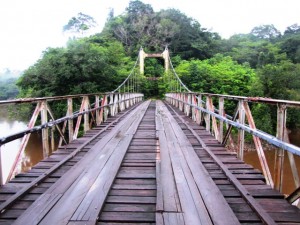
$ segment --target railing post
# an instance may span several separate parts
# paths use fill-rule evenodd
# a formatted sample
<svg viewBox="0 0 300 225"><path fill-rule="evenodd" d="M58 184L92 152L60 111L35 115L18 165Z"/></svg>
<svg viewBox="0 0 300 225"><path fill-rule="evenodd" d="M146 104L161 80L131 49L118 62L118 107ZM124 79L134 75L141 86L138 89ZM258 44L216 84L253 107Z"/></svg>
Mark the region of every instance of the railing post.
<svg viewBox="0 0 300 225"><path fill-rule="evenodd" d="M270 170L265 156L261 142L259 138L253 135L253 140L255 145L258 156L262 169L264 175L266 180L266 183L272 187L273 189L274 185ZM249 127L256 130L256 126L254 120L249 106L247 102L244 102L244 107L246 115L248 121Z"/></svg>
<svg viewBox="0 0 300 225"><path fill-rule="evenodd" d="M126 92L125 96L126 102L125 100L126 105L125 103L126 109L129 108L129 94L127 93Z"/></svg>
<svg viewBox="0 0 300 225"><path fill-rule="evenodd" d="M281 192L282 190L283 172L284 154L284 150L282 149L278 149L276 150L275 167L275 189ZM279 104L277 107L277 130L276 137L280 140L284 140L284 133L286 125L286 105L282 104Z"/></svg>
<svg viewBox="0 0 300 225"><path fill-rule="evenodd" d="M119 104L119 111L123 111L123 96L120 92L118 96L119 96L119 101L118 106Z"/></svg>
<svg viewBox="0 0 300 225"><path fill-rule="evenodd" d="M185 101L184 100L185 104L185 106L184 109L185 107L184 111L186 116L189 116L190 114L190 104L189 106L190 100L190 94L185 93L185 99L184 97Z"/></svg>
<svg viewBox="0 0 300 225"><path fill-rule="evenodd" d="M89 120L89 113L85 113L84 116L84 132L88 131L89 129L90 131ZM85 98L84 105L84 110L85 112L89 110L89 100L88 96L83 97Z"/></svg>
<svg viewBox="0 0 300 225"><path fill-rule="evenodd" d="M2 157L1 144L0 146L0 185L1 187L4 183L3 175L2 166Z"/></svg>
<svg viewBox="0 0 300 225"><path fill-rule="evenodd" d="M109 115L114 116L114 109L113 105L114 101L113 102L114 97L113 99L114 95L112 94L110 94L109 96L110 98L109 103L110 107L109 105L110 113L111 114Z"/></svg>
<svg viewBox="0 0 300 225"><path fill-rule="evenodd" d="M130 108L133 104L132 98L132 94L130 92L129 95L129 106Z"/></svg>
<svg viewBox="0 0 300 225"><path fill-rule="evenodd" d="M73 119L69 119L68 121L68 125L69 139L69 144L72 140L73 141L74 130L73 123ZM73 113L73 100L72 98L68 98L67 103L68 110L67 112L67 116L71 116Z"/></svg>
<svg viewBox="0 0 300 225"><path fill-rule="evenodd" d="M197 116L197 114L196 116L197 112L197 109L194 107L192 107L192 119L195 123ZM196 97L194 93L193 95L192 93L191 98L192 105L197 105Z"/></svg>
<svg viewBox="0 0 300 225"><path fill-rule="evenodd" d="M48 128L44 128L43 130L42 128L42 137L43 153L43 157L45 158L49 156L49 133ZM46 101L42 101L41 118L41 124L44 124L48 122L47 111L47 106Z"/></svg>
<svg viewBox="0 0 300 225"><path fill-rule="evenodd" d="M210 114L206 114L205 117L206 129L209 133L210 131L210 116L211 118ZM209 102L209 98L210 97L206 96L206 109L210 111Z"/></svg>
<svg viewBox="0 0 300 225"><path fill-rule="evenodd" d="M183 111L183 101L182 103L183 99L183 93L180 93L179 96L179 110L182 111Z"/></svg>
<svg viewBox="0 0 300 225"><path fill-rule="evenodd" d="M98 109L96 111L96 124L98 127L101 123L100 114L100 110ZM95 108L98 108L100 107L100 99L98 95L96 96L95 97Z"/></svg>
<svg viewBox="0 0 300 225"><path fill-rule="evenodd" d="M114 94L114 114L115 116L118 112L118 94Z"/></svg>
<svg viewBox="0 0 300 225"><path fill-rule="evenodd" d="M55 150L55 141L54 136L55 126L51 127L51 152L53 153Z"/></svg>
<svg viewBox="0 0 300 225"><path fill-rule="evenodd" d="M176 104L176 99L174 98L172 98L172 105L175 106ZM174 96L176 94L174 93L171 95Z"/></svg>
<svg viewBox="0 0 300 225"><path fill-rule="evenodd" d="M198 110L196 123L200 125L202 120L202 114L201 110ZM202 95L200 94L197 98L197 106L203 108L202 99Z"/></svg>
<svg viewBox="0 0 300 225"><path fill-rule="evenodd" d="M106 104L107 100L107 95L104 95L101 102L101 107L102 105L100 112L100 124L104 121L106 120L106 110L104 106Z"/></svg>
<svg viewBox="0 0 300 225"><path fill-rule="evenodd" d="M225 98L221 97L219 99L219 115L223 117L225 115L224 110L224 99ZM223 140L223 121L221 120L219 120L219 138L218 140L221 144Z"/></svg>
<svg viewBox="0 0 300 225"><path fill-rule="evenodd" d="M219 130L217 124L217 122L215 116L211 116L212 127L212 131L217 141L218 139L219 141ZM209 105L208 107L211 112L215 112L214 111L213 99L210 97L208 97L208 101Z"/></svg>
<svg viewBox="0 0 300 225"><path fill-rule="evenodd" d="M238 154L238 158L242 160L243 160L244 154L244 130L240 129L239 128L238 135L238 147L239 145ZM245 112L244 107L243 100L239 100L239 109L238 107L239 113L239 123L242 125L246 124L245 123Z"/></svg>

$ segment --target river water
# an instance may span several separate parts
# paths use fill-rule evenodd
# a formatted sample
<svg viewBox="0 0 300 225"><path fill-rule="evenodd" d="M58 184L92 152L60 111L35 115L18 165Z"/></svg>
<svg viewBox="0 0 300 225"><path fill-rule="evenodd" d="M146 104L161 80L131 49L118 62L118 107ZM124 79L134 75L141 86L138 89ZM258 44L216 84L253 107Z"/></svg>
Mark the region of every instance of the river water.
<svg viewBox="0 0 300 225"><path fill-rule="evenodd" d="M21 154L22 159L22 163L17 168L18 172L22 171L26 171L30 169L34 165L41 160L43 155L42 150L41 135L38 133L31 134L27 147L22 155ZM2 167L3 177L4 181L5 181L13 165L18 152L19 147L21 143L21 138L1 146L1 151ZM0 137L9 136L7 135L13 134L26 129L27 127L27 123L23 121L18 121L10 119L6 108L2 107L4 108L0 108Z"/></svg>
<svg viewBox="0 0 300 225"><path fill-rule="evenodd" d="M29 142L25 151L22 155L22 162L17 169L20 171L26 171L41 160L43 156L42 150L41 133L35 133L31 135ZM17 132L26 129L27 127L26 123L22 121L16 121L9 119L9 117L6 108L0 108L0 137L6 136ZM16 140L1 147L2 162L3 174L5 180L11 168L18 150L21 141L21 140ZM291 173L289 162L287 156L285 156L284 169L285 173L284 180L283 193L288 194L295 190L294 182ZM245 162L251 165L260 170L261 168L256 151L249 151L245 153ZM272 174L274 169L275 150L266 150L265 153L268 163ZM299 146L300 146L300 130L292 131L290 135L289 135L291 142ZM300 175L300 157L296 156L295 155L295 159L298 166L298 172Z"/></svg>

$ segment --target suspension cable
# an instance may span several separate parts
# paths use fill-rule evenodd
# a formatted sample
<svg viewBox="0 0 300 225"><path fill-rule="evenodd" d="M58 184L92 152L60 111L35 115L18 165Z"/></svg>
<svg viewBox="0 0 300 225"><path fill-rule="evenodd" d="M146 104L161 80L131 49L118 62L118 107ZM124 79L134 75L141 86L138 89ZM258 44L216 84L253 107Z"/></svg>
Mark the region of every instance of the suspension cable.
<svg viewBox="0 0 300 225"><path fill-rule="evenodd" d="M185 90L189 92L193 92L187 88L187 87L181 80L177 74L173 66L170 56L169 57L169 61L173 72L175 76L180 83L182 87L184 87Z"/></svg>
<svg viewBox="0 0 300 225"><path fill-rule="evenodd" d="M134 71L136 67L139 60L139 54L134 65L130 73L124 81L113 91L111 92L114 93L120 90L120 89L123 85L125 88L125 85L128 80L134 73Z"/></svg>

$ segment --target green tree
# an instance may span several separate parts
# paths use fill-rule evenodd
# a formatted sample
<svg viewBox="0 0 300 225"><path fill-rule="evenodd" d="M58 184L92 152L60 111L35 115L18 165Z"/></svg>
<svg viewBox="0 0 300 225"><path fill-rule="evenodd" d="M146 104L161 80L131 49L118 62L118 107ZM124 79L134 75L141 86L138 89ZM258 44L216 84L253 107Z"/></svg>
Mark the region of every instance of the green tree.
<svg viewBox="0 0 300 225"><path fill-rule="evenodd" d="M288 35L299 34L300 32L300 26L298 24L294 24L286 28L285 32L284 30L284 35Z"/></svg>
<svg viewBox="0 0 300 225"><path fill-rule="evenodd" d="M250 34L252 34L255 38L269 40L275 40L277 38L281 37L281 32L272 24L270 25L263 25L255 27L252 29Z"/></svg>
<svg viewBox="0 0 300 225"><path fill-rule="evenodd" d="M296 33L292 35L291 34L284 37L287 37L282 41L281 46L281 51L287 54L288 58L294 63L300 63L300 33Z"/></svg>
<svg viewBox="0 0 300 225"><path fill-rule="evenodd" d="M85 33L91 28L96 26L97 24L93 17L90 16L81 12L75 17L72 17L64 27L63 25L63 32L70 33L76 36L78 35L82 36Z"/></svg>
<svg viewBox="0 0 300 225"><path fill-rule="evenodd" d="M128 54L136 55L136 53L141 46L150 51L162 51L168 45L169 49L184 59L187 59L193 57L203 59L213 56L217 51L221 38L217 33L212 33L201 27L200 23L177 10L173 9L162 10L158 12L154 12L151 5L145 4L138 0L134 1L131 1L125 13L110 20L106 25L103 32L108 36L112 36L118 39L126 47Z"/></svg>
<svg viewBox="0 0 300 225"><path fill-rule="evenodd" d="M94 43L97 41L101 42L101 38L94 37L93 39L88 39L74 40L69 42L66 48L50 48L45 51L43 57L34 65L25 71L18 83L22 91L22 96L48 96L86 93L111 91L126 77L129 70L132 65L129 58L125 56L124 48L120 43L112 40L108 41L104 40L102 44Z"/></svg>
<svg viewBox="0 0 300 225"><path fill-rule="evenodd" d="M249 63L252 68L260 67L266 64L274 63L278 63L282 60L286 60L286 56L285 52L283 52L281 48L280 43L271 43L270 41L262 39L256 40L255 41L252 39L250 34L246 35L235 35L231 37L226 41L224 43L225 47L224 48L224 54L231 56L235 60L241 64L245 63Z"/></svg>
<svg viewBox="0 0 300 225"><path fill-rule="evenodd" d="M250 93L252 88L252 84L257 78L254 70L250 68L250 66L246 64L242 65L232 60L232 58L228 56L226 57L218 53L216 56L210 59L205 60L201 61L199 60L183 61L176 68L177 72L184 82L191 90L196 91L213 93L222 94L239 95L246 96Z"/></svg>
<svg viewBox="0 0 300 225"><path fill-rule="evenodd" d="M300 64L294 64L289 61L282 61L277 64L268 64L264 66L258 70L258 74L262 83L263 91L263 96L280 99L295 100L300 100Z"/></svg>
<svg viewBox="0 0 300 225"><path fill-rule="evenodd" d="M15 98L19 93L18 87L16 86L16 82L17 78L10 78L6 80L0 80L0 100L5 100Z"/></svg>

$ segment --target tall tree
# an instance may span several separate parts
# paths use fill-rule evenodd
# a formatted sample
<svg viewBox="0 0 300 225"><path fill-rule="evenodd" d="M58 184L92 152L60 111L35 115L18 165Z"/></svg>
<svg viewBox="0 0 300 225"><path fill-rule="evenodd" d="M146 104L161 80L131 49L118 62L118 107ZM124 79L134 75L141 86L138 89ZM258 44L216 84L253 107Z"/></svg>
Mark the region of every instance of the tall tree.
<svg viewBox="0 0 300 225"><path fill-rule="evenodd" d="M138 0L130 2L129 6L126 10L125 14L113 18L104 29L105 33L113 36L123 43L126 47L129 53L135 54L142 45L146 51L162 51L167 46L169 46L170 50L185 59L192 57L204 59L211 57L216 53L221 39L219 35L215 33L212 33L201 27L200 23L177 10L174 9L162 10L158 12L154 12L151 6Z"/></svg>
<svg viewBox="0 0 300 225"><path fill-rule="evenodd" d="M90 16L81 12L75 17L72 17L64 27L63 25L63 32L70 33L75 36L83 36L87 31L93 27L95 27L97 24L93 17Z"/></svg>
<svg viewBox="0 0 300 225"><path fill-rule="evenodd" d="M300 32L300 24L299 26L296 22L296 24L294 24L286 28L285 32L284 30L284 35L299 34Z"/></svg>
<svg viewBox="0 0 300 225"><path fill-rule="evenodd" d="M300 32L292 35L286 35L286 38L282 41L281 46L281 51L287 54L288 58L294 63L300 63Z"/></svg>
<svg viewBox="0 0 300 225"><path fill-rule="evenodd" d="M251 30L251 34L257 38L260 39L273 40L281 36L281 32L272 24L270 25L263 25L255 27Z"/></svg>
<svg viewBox="0 0 300 225"><path fill-rule="evenodd" d="M125 56L124 48L119 42L112 40L99 40L102 38L94 37L80 40L71 40L66 48L50 48L45 51L43 57L34 65L25 71L18 84L22 91L22 96L48 96L74 94L100 92L105 92L113 90L127 75L131 66L129 58Z"/></svg>

